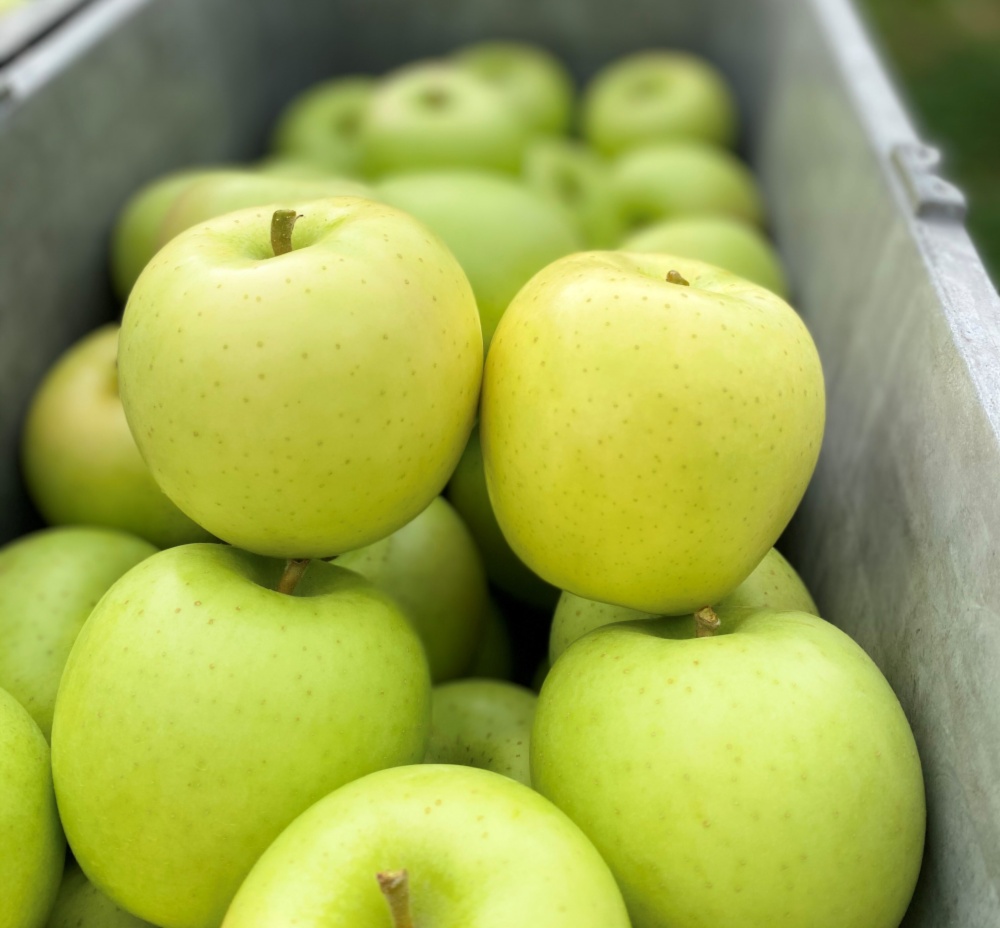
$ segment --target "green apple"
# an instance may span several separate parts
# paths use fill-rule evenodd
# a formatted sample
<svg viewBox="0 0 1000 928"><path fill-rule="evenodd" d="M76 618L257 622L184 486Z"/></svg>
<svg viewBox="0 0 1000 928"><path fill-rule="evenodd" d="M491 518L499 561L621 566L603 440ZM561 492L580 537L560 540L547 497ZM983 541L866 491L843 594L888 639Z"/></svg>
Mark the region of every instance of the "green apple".
<svg viewBox="0 0 1000 928"><path fill-rule="evenodd" d="M262 174L302 180L328 180L332 177L338 177L343 178L343 174L334 174L313 162L295 156L278 154L273 154L264 157L254 163L253 169Z"/></svg>
<svg viewBox="0 0 1000 928"><path fill-rule="evenodd" d="M124 302L127 298L136 279L160 245L160 226L177 197L190 185L223 169L200 167L173 172L156 178L140 188L126 202L117 219L112 233L110 256L112 282L117 296Z"/></svg>
<svg viewBox="0 0 1000 928"><path fill-rule="evenodd" d="M237 211L274 204L300 202L346 196L371 199L374 195L370 188L354 179L330 175L323 177L309 176L300 169L296 172L281 172L241 169L213 175L188 186L173 202L160 225L157 245L160 247L188 228L220 216Z"/></svg>
<svg viewBox="0 0 1000 928"><path fill-rule="evenodd" d="M184 512L219 538L257 553L296 557L337 555L385 537L417 516L444 487L461 454L473 424L482 372L482 339L474 296L462 270L445 246L409 215L372 201L344 197L297 206L300 217L289 234L280 221L297 213L255 208L218 218L184 232L158 253L137 282L125 312L120 339L119 374L125 412L141 453L158 484ZM286 243L275 253L271 226Z"/></svg>
<svg viewBox="0 0 1000 928"><path fill-rule="evenodd" d="M160 547L212 539L210 534L185 515L162 493L141 457L126 420L118 390L117 352L119 327L110 323L86 336L66 351L49 371L36 392L27 415L22 440L22 468L28 492L42 516L51 524L82 524L116 528L139 536Z"/></svg>
<svg viewBox="0 0 1000 928"><path fill-rule="evenodd" d="M478 427L473 430L462 456L447 487L447 496L471 532L482 555L487 574L492 583L519 600L550 609L560 593L536 575L514 554L497 524L487 489Z"/></svg>
<svg viewBox="0 0 1000 928"><path fill-rule="evenodd" d="M64 865L65 843L53 792L49 747L44 736L29 714L12 695L0 689L0 888L0 928L42 928L55 899Z"/></svg>
<svg viewBox="0 0 1000 928"><path fill-rule="evenodd" d="M763 202L752 173L736 156L725 150L697 142L668 142L635 149L618 158L612 166L612 181L626 224L633 229L665 219L694 215L725 215L750 223L762 223L764 214Z"/></svg>
<svg viewBox="0 0 1000 928"><path fill-rule="evenodd" d="M519 114L504 95L480 77L447 62L430 61L411 64L387 75L373 93L362 124L360 135L364 172L372 177L405 171L465 167L512 172L518 171L529 133Z"/></svg>
<svg viewBox="0 0 1000 928"><path fill-rule="evenodd" d="M145 921L125 911L89 881L76 863L70 860L67 864L55 903L45 928L156 928Z"/></svg>
<svg viewBox="0 0 1000 928"><path fill-rule="evenodd" d="M555 259L580 249L582 240L563 211L514 179L478 171L443 171L414 173L387 180L376 188L381 199L421 220L443 239L463 268L475 293L482 325L484 344L488 348L496 327L509 302L532 275Z"/></svg>
<svg viewBox="0 0 1000 928"><path fill-rule="evenodd" d="M756 568L734 591L714 605L716 611L769 608L775 611L799 611L818 615L817 608L808 590L794 569L778 551L772 548ZM549 658L552 663L575 641L597 628L620 622L657 618L658 616L620 606L584 599L567 592L563 592L556 607L550 632Z"/></svg>
<svg viewBox="0 0 1000 928"><path fill-rule="evenodd" d="M67 657L80 630L99 599L128 570L157 551L155 547L137 537L107 529L81 526L47 529L26 535L0 548L0 686L20 701L46 737L50 735L56 694Z"/></svg>
<svg viewBox="0 0 1000 928"><path fill-rule="evenodd" d="M485 610L482 636L468 671L470 677L506 680L510 678L513 668L512 646L506 622L500 609L493 600L489 598Z"/></svg>
<svg viewBox="0 0 1000 928"><path fill-rule="evenodd" d="M687 53L658 50L638 53L616 60L595 75L586 87L581 106L582 131L588 142L605 155L614 155L653 142L680 139L692 139L716 145L730 145L736 137L737 119L735 101L722 75L706 60Z"/></svg>
<svg viewBox="0 0 1000 928"><path fill-rule="evenodd" d="M421 765L382 771L351 783L323 799L289 826L261 858L241 888L225 919L224 928L269 928L273 926L369 928L451 926L477 928L630 928L621 895L605 864L577 827L548 801L520 783L489 771L450 765Z"/></svg>
<svg viewBox="0 0 1000 928"><path fill-rule="evenodd" d="M552 667L539 699L531 745L532 784L578 823L612 867L628 905L633 927L809 928L896 928L904 915L920 866L924 832L924 797L919 756L906 719L888 683L862 649L835 627L805 612L747 611L722 614L717 634L697 638L691 617L642 621L604 627L574 643Z"/></svg>
<svg viewBox="0 0 1000 928"><path fill-rule="evenodd" d="M221 545L188 545L157 553L121 578L98 604L73 647L58 694L52 737L52 764L60 812L74 854L89 878L118 904L151 923L176 928L216 928L253 862L289 822L318 799L344 783L377 769L422 760L428 736L430 681L420 642L395 604L356 574L319 561L310 563L296 588L280 563Z"/></svg>
<svg viewBox="0 0 1000 928"><path fill-rule="evenodd" d="M473 538L460 517L446 500L438 496L414 519L390 535L364 548L346 553L337 559L337 565L363 575L400 605L420 637L426 651L433 681L438 682L460 676L471 664L483 635L485 614L489 597L485 571Z"/></svg>
<svg viewBox="0 0 1000 928"><path fill-rule="evenodd" d="M619 250L630 252L656 252L697 259L720 267L767 288L783 298L787 298L787 281L780 261L771 245L758 229L738 219L724 216L707 216L691 215L661 221L632 234L618 246Z"/></svg>
<svg viewBox="0 0 1000 928"><path fill-rule="evenodd" d="M425 763L461 764L497 772L530 786L529 753L530 736L537 700L536 693L515 684L497 680L465 679L436 686L432 692L431 729Z"/></svg>
<svg viewBox="0 0 1000 928"><path fill-rule="evenodd" d="M527 186L560 206L570 215L587 245L593 248L612 248L617 246L624 232L624 224L608 164L583 144L569 139L545 138L534 141L525 152L523 178Z"/></svg>
<svg viewBox="0 0 1000 928"><path fill-rule="evenodd" d="M552 263L519 292L501 322L486 363L480 429L489 494L502 532L517 555L544 580L580 596L658 614L681 614L721 600L746 579L778 538L799 503L817 461L824 425L824 385L820 362L807 328L792 308L771 292L699 261L662 256L590 251Z"/></svg>
<svg viewBox="0 0 1000 928"><path fill-rule="evenodd" d="M374 78L363 75L353 75L331 79L310 87L290 102L280 114L272 134L271 147L273 152L317 165L332 173L351 176L359 175L361 170L360 127L376 83Z"/></svg>
<svg viewBox="0 0 1000 928"><path fill-rule="evenodd" d="M572 116L574 89L572 78L564 64L547 50L532 44L509 41L486 41L463 47L452 58L462 68L484 80L505 96L530 131L543 134L562 134L569 129Z"/></svg>

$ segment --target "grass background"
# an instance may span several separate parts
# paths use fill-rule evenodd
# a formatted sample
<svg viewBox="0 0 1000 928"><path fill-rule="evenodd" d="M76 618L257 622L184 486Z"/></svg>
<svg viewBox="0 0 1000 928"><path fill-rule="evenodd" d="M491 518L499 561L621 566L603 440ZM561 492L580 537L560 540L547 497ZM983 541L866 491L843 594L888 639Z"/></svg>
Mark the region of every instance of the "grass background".
<svg viewBox="0 0 1000 928"><path fill-rule="evenodd" d="M943 175L958 184L969 200L968 228L996 285L1000 280L1000 0L857 0L895 76L924 140L942 149L944 157Z"/></svg>

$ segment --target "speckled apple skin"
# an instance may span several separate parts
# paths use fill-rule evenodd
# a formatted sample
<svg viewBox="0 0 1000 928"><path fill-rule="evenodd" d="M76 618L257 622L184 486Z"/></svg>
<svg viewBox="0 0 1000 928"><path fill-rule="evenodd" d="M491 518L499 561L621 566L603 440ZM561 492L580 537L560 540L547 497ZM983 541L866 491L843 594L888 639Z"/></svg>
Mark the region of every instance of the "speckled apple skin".
<svg viewBox="0 0 1000 928"><path fill-rule="evenodd" d="M257 553L279 556L332 556L382 538L417 515L443 488L461 454L472 427L482 372L482 338L474 295L458 263L432 233L405 214L365 199L338 198L303 204L277 204L299 210L291 252L275 258L269 242L272 207L237 212L194 227L178 236L158 253L137 280L124 315L119 354L121 395L130 427L156 481L177 506L219 538Z"/></svg>
<svg viewBox="0 0 1000 928"><path fill-rule="evenodd" d="M145 921L125 911L89 881L76 864L70 860L67 865L59 891L45 928L156 928Z"/></svg>
<svg viewBox="0 0 1000 928"><path fill-rule="evenodd" d="M422 765L383 771L358 780L328 796L295 821L265 853L244 884L225 919L223 928L348 928L386 928L391 924L388 909L374 876L380 871L407 868L414 925L460 928L630 928L621 896L604 862L576 826L548 801L520 783L492 772L460 766Z"/></svg>
<svg viewBox="0 0 1000 928"><path fill-rule="evenodd" d="M771 549L750 575L731 593L712 606L718 611L769 608L776 611L799 611L818 615L817 607L805 585L794 569L776 549ZM609 624L657 617L647 613L615 605L587 600L564 591L557 603L550 632L549 660L552 664L568 646L592 630Z"/></svg>
<svg viewBox="0 0 1000 928"><path fill-rule="evenodd" d="M591 252L562 258L539 273L520 291L500 323L485 365L480 430L489 495L500 527L515 553L544 580L580 596L658 614L681 614L721 600L751 574L789 521L815 467L824 427L824 386L819 357L806 327L791 307L766 290L701 262L661 255ZM690 286L665 281L670 270L679 272Z"/></svg>
<svg viewBox="0 0 1000 928"><path fill-rule="evenodd" d="M90 879L121 906L162 928L217 928L234 893L258 856L288 823L315 801L347 781L384 767L415 762L423 757L429 726L430 681L420 642L396 606L357 575L317 561L310 565L294 597L274 591L282 564L219 545L191 545L163 551L128 573L102 599L74 646L58 694L53 731L53 770L61 815L75 856Z"/></svg>
<svg viewBox="0 0 1000 928"><path fill-rule="evenodd" d="M24 708L7 692L0 688L0 928L42 928L57 893L65 859L65 841L59 820L52 783L49 747L41 731Z"/></svg>
<svg viewBox="0 0 1000 928"><path fill-rule="evenodd" d="M722 615L722 635L697 640L685 618L663 619L602 628L572 645L552 668L542 690L531 738L532 785L566 812L593 841L616 875L637 928L897 928L912 893L921 860L925 822L924 794L918 752L901 706L876 666L848 636L816 617L800 613L760 612ZM688 640L671 640L670 625L686 624Z"/></svg>

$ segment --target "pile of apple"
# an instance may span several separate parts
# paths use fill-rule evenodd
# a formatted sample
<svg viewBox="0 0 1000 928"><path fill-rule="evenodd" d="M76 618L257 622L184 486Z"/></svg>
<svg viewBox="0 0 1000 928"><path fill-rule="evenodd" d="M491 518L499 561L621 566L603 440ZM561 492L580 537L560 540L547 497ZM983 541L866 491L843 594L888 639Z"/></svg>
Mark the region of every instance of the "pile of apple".
<svg viewBox="0 0 1000 928"><path fill-rule="evenodd" d="M219 928L892 928L900 922L916 881L924 837L924 790L914 738L892 690L863 650L822 618L798 575L773 547L800 501L818 458L824 423L823 371L807 328L785 300L782 270L759 229L764 209L750 173L727 149L737 131L731 93L711 66L688 55L652 51L615 62L591 80L576 115L573 86L562 64L537 47L489 42L376 79L343 77L309 90L280 117L271 158L256 166L195 169L155 181L127 204L115 233L111 261L125 316L72 347L44 381L27 417L23 450L27 486L50 527L0 548L0 927ZM508 601L555 609L541 695L507 681L512 648L489 584Z"/></svg>

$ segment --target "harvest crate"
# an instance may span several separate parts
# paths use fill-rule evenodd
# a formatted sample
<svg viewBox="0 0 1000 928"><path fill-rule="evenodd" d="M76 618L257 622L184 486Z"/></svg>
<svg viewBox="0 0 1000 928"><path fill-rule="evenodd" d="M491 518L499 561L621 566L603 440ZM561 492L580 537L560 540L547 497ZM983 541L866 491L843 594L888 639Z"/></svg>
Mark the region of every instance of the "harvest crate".
<svg viewBox="0 0 1000 928"><path fill-rule="evenodd" d="M55 29L30 29L0 60L0 539L34 524L17 472L16 441L26 402L46 367L69 342L116 313L105 274L108 230L121 204L140 183L173 166L256 155L277 109L294 91L330 73L381 69L483 37L520 37L548 44L584 78L613 56L655 44L687 47L708 55L727 72L739 96L745 120L743 148L766 188L775 237L790 272L797 306L808 321L825 362L829 403L828 430L816 477L783 545L812 588L824 615L856 637L885 671L910 717L923 758L930 808L925 866L906 924L912 928L992 928L1000 917L1000 692L1000 577L996 562L1000 526L1000 303L963 228L962 196L935 175L933 153L922 146L846 0L422 0L80 0Z"/></svg>

